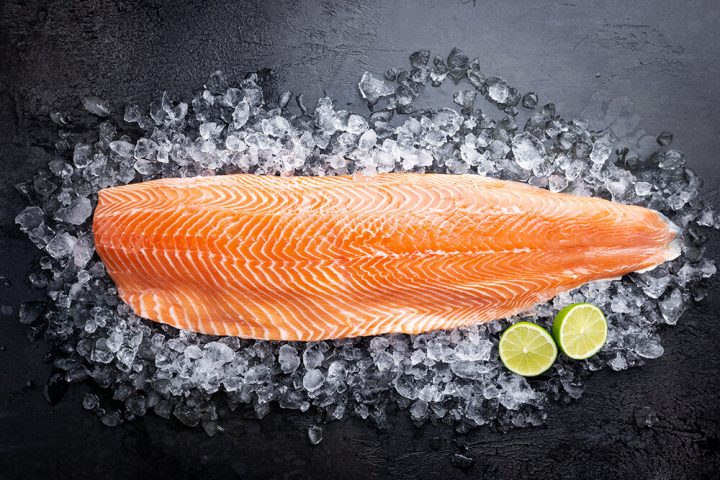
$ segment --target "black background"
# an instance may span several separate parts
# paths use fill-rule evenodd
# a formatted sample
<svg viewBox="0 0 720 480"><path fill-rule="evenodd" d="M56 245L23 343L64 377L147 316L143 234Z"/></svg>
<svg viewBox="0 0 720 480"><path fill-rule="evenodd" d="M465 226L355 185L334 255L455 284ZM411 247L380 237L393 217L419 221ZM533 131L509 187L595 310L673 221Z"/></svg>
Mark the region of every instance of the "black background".
<svg viewBox="0 0 720 480"><path fill-rule="evenodd" d="M24 280L36 252L12 222L23 203L13 187L49 160L46 152L57 131L47 118L53 109L78 109L83 96L94 94L110 100L117 112L127 100L147 104L163 89L185 99L217 68L238 79L247 71L270 66L276 73L277 88L304 92L310 106L324 90L344 107L364 112L355 84L364 70L382 72L389 67L405 65L410 52L425 47L445 56L455 45L480 59L483 72L501 75L522 91L537 90L543 102L554 101L564 116L596 115L615 99L633 102L638 122L635 132L674 131L674 146L685 152L689 165L705 179L704 197L716 206L720 203L720 8L715 1L510 2L454 1L257 1L228 5L212 1L166 1L88 0L61 2L5 0L0 6L0 274L11 279L11 287L0 287L0 304L13 305L39 296ZM87 386L73 386L61 404L51 407L43 398L41 386L51 370L42 361L43 345L30 345L14 315L0 317L0 474L0 478L355 478L633 478L642 479L717 478L720 467L720 347L718 282L714 281L709 300L687 313L676 327L662 332L666 354L642 368L618 373L603 371L590 376L582 399L570 405L551 405L546 426L503 433L484 429L459 437L443 426L413 427L403 412L391 416L391 427L381 432L357 418L326 425L323 443L311 447L305 434L312 417L275 410L261 422L236 416L224 422L227 432L215 438L152 416L118 428L107 428L79 406ZM464 450L476 459L471 469L453 468L450 456ZM652 429L640 425L649 412L660 419ZM718 234L712 234L708 255L718 257Z"/></svg>

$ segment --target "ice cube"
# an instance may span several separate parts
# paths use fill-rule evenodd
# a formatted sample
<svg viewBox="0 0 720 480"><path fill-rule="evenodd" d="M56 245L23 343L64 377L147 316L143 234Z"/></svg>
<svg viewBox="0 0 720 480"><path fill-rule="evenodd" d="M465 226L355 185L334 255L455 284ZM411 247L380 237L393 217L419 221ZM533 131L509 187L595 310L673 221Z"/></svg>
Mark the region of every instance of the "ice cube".
<svg viewBox="0 0 720 480"><path fill-rule="evenodd" d="M641 357L649 359L654 359L660 357L664 353L664 349L660 343L659 338L655 335L651 335L641 338L638 345L635 350L637 354Z"/></svg>
<svg viewBox="0 0 720 480"><path fill-rule="evenodd" d="M293 346L285 344L279 348L278 353L278 360L281 370L285 373L289 373L293 372L297 369L300 364L300 359L297 354L297 350Z"/></svg>
<svg viewBox="0 0 720 480"><path fill-rule="evenodd" d="M596 165L604 165L608 160L613 151L614 141L609 133L605 133L594 140L590 154L590 160Z"/></svg>
<svg viewBox="0 0 720 480"><path fill-rule="evenodd" d="M324 374L318 369L313 369L308 370L303 377L302 383L304 388L309 392L313 392L319 389L322 385L325 379Z"/></svg>
<svg viewBox="0 0 720 480"><path fill-rule="evenodd" d="M78 168L84 168L92 162L93 158L93 151L92 146L88 144L79 143L74 146L73 161L74 165Z"/></svg>
<svg viewBox="0 0 720 480"><path fill-rule="evenodd" d="M246 100L241 100L234 109L232 114L233 124L234 129L239 130L246 124L249 119L250 115L250 106Z"/></svg>
<svg viewBox="0 0 720 480"><path fill-rule="evenodd" d="M160 172L160 165L155 162L143 159L140 159L134 162L133 166L136 171L144 175L154 175Z"/></svg>
<svg viewBox="0 0 720 480"><path fill-rule="evenodd" d="M360 135L368 129L368 124L366 120L361 116L352 114L348 117L347 130L348 132L353 134Z"/></svg>
<svg viewBox="0 0 720 480"><path fill-rule="evenodd" d="M453 97L454 102L459 105L465 110L469 112L472 110L475 101L476 91L472 90L463 89L455 93Z"/></svg>
<svg viewBox="0 0 720 480"><path fill-rule="evenodd" d="M550 191L555 192L560 192L564 190L568 185L568 181L565 176L557 175L551 175L548 179L548 187Z"/></svg>
<svg viewBox="0 0 720 480"><path fill-rule="evenodd" d="M672 143L673 139L673 135L671 132L663 131L657 137L657 143L662 146L668 146Z"/></svg>
<svg viewBox="0 0 720 480"><path fill-rule="evenodd" d="M303 356L303 362L304 366L308 369L313 369L321 366L324 359L324 354L318 347L310 346L304 351Z"/></svg>
<svg viewBox="0 0 720 480"><path fill-rule="evenodd" d="M44 222L44 213L42 209L36 206L31 206L25 208L21 213L16 216L15 223L19 225L22 231L28 232L37 228Z"/></svg>
<svg viewBox="0 0 720 480"><path fill-rule="evenodd" d="M498 104L504 104L507 102L510 95L510 91L507 83L503 80L498 78L494 78L490 84L491 80L488 80L489 85L487 94L489 99Z"/></svg>
<svg viewBox="0 0 720 480"><path fill-rule="evenodd" d="M92 361L97 362L103 364L108 364L112 362L114 358L113 354L108 347L106 338L99 338L95 343L94 347L92 350L90 358Z"/></svg>
<svg viewBox="0 0 720 480"><path fill-rule="evenodd" d="M73 252L77 239L73 236L66 232L60 232L54 236L52 240L47 245L46 250L53 258L60 259L64 259L70 256Z"/></svg>
<svg viewBox="0 0 720 480"><path fill-rule="evenodd" d="M519 166L527 170L531 170L535 168L545 160L546 152L544 146L537 137L527 132L524 132L513 137L512 142L512 151L516 161Z"/></svg>
<svg viewBox="0 0 720 480"><path fill-rule="evenodd" d="M522 97L522 106L527 109L533 109L537 106L538 102L538 95L533 92L529 92Z"/></svg>
<svg viewBox="0 0 720 480"><path fill-rule="evenodd" d="M139 121L141 117L139 106L134 104L128 104L125 108L123 119L126 122L131 123L135 123Z"/></svg>
<svg viewBox="0 0 720 480"><path fill-rule="evenodd" d="M430 50L420 50L415 52L410 55L410 62L413 67L418 68L426 66L428 63L430 55Z"/></svg>
<svg viewBox="0 0 720 480"><path fill-rule="evenodd" d="M308 437L312 445L316 445L320 443L323 439L323 430L321 427L313 425L308 428Z"/></svg>
<svg viewBox="0 0 720 480"><path fill-rule="evenodd" d="M705 208L696 222L700 225L703 226L711 227L716 225L715 212L710 208Z"/></svg>
<svg viewBox="0 0 720 480"><path fill-rule="evenodd" d="M154 154L157 152L158 146L156 142L150 139L142 138L137 141L134 152L134 159L152 159Z"/></svg>
<svg viewBox="0 0 720 480"><path fill-rule="evenodd" d="M92 96L82 98L84 99L82 101L84 109L92 114L101 117L105 117L109 116L111 112L110 107L108 102L98 97Z"/></svg>
<svg viewBox="0 0 720 480"><path fill-rule="evenodd" d="M410 414L411 418L415 421L421 421L425 419L428 413L428 402L421 399L417 399L412 405L410 409Z"/></svg>
<svg viewBox="0 0 720 480"><path fill-rule="evenodd" d="M660 311L665 322L669 324L675 324L684 310L684 301L680 290L674 289L667 298L660 302Z"/></svg>
<svg viewBox="0 0 720 480"><path fill-rule="evenodd" d="M235 356L235 352L229 347L223 343L219 342L210 342L204 346L203 358L211 364L218 366L231 362Z"/></svg>
<svg viewBox="0 0 720 480"><path fill-rule="evenodd" d="M637 195L642 196L646 196L650 194L652 190L652 184L648 183L649 182L638 181L637 183L636 181L634 188Z"/></svg>
<svg viewBox="0 0 720 480"><path fill-rule="evenodd" d="M676 150L669 150L665 152L658 155L659 162L658 163L661 169L668 170L674 170L679 168L683 166L685 162L684 157L682 153Z"/></svg>
<svg viewBox="0 0 720 480"><path fill-rule="evenodd" d="M81 225L89 218L92 213L92 208L90 200L84 197L80 197L76 199L67 207L58 211L55 218L72 225Z"/></svg>
<svg viewBox="0 0 720 480"><path fill-rule="evenodd" d="M375 146L377 142L377 133L372 129L368 129L359 137L358 142L358 148L364 150L368 150Z"/></svg>
<svg viewBox="0 0 720 480"><path fill-rule="evenodd" d="M335 115L334 107L333 107L331 99L324 97L319 100L314 112L315 116L315 125L329 135L332 135L339 127L339 120Z"/></svg>
<svg viewBox="0 0 720 480"><path fill-rule="evenodd" d="M18 313L18 318L19 322L25 325L32 325L41 321L45 316L47 308L47 303L40 301L33 301L31 302L27 302L20 305Z"/></svg>
<svg viewBox="0 0 720 480"><path fill-rule="evenodd" d="M106 341L106 345L109 351L114 353L117 352L122 345L123 341L123 335L117 331L114 330L110 332Z"/></svg>
<svg viewBox="0 0 720 480"><path fill-rule="evenodd" d="M358 85L359 90L363 98L364 98L374 105L380 98L394 94L394 88L382 79L366 71L363 75Z"/></svg>
<svg viewBox="0 0 720 480"><path fill-rule="evenodd" d="M261 124L263 132L267 135L273 137L282 137L290 131L291 127L289 121L285 118L277 114L276 116L263 120Z"/></svg>
<svg viewBox="0 0 720 480"><path fill-rule="evenodd" d="M134 156L135 146L127 141L121 140L110 142L109 147L113 151L123 158L133 158Z"/></svg>
<svg viewBox="0 0 720 480"><path fill-rule="evenodd" d="M459 49L456 46L450 53L447 59L448 72L451 78L457 83L464 77L466 76L469 64L469 58Z"/></svg>

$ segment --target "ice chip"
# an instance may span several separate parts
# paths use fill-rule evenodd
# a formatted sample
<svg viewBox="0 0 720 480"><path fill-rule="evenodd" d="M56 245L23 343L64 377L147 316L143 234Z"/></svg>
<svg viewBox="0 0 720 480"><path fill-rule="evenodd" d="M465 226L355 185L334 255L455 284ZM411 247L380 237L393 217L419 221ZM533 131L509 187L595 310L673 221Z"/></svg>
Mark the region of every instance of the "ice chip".
<svg viewBox="0 0 720 480"><path fill-rule="evenodd" d="M546 153L544 145L533 135L527 132L524 132L513 137L512 142L512 151L518 165L526 170L532 170L545 160Z"/></svg>
<svg viewBox="0 0 720 480"><path fill-rule="evenodd" d="M510 91L508 85L503 79L495 78L493 82L489 84L487 96L490 100L498 104L504 104L507 102L510 95Z"/></svg>
<svg viewBox="0 0 720 480"><path fill-rule="evenodd" d="M99 404L99 400L97 395L90 393L86 393L83 398L82 405L86 410L92 410L96 408Z"/></svg>
<svg viewBox="0 0 720 480"><path fill-rule="evenodd" d="M673 139L673 135L671 132L663 131L657 137L657 143L662 146L668 146L672 143Z"/></svg>
<svg viewBox="0 0 720 480"><path fill-rule="evenodd" d="M428 63L430 55L430 50L420 50L415 52L410 55L410 62L413 67L418 68L426 66Z"/></svg>
<svg viewBox="0 0 720 480"><path fill-rule="evenodd" d="M684 310L684 301L681 293L678 289L674 289L667 298L660 302L660 311L665 322L669 324L675 324Z"/></svg>
<svg viewBox="0 0 720 480"><path fill-rule="evenodd" d="M140 159L135 161L133 165L134 169L139 173L145 175L154 175L159 173L161 167L158 163L148 160Z"/></svg>
<svg viewBox="0 0 720 480"><path fill-rule="evenodd" d="M410 414L412 419L416 421L424 420L427 415L428 411L428 402L421 399L417 399L412 405L410 409Z"/></svg>
<svg viewBox="0 0 720 480"><path fill-rule="evenodd" d="M313 392L319 389L322 385L325 379L324 374L318 369L309 369L303 377L302 383L304 388L309 392Z"/></svg>
<svg viewBox="0 0 720 480"><path fill-rule="evenodd" d="M233 126L235 130L242 128L246 124L249 119L250 115L250 107L247 101L241 100L234 109L232 116L233 122Z"/></svg>
<svg viewBox="0 0 720 480"><path fill-rule="evenodd" d="M347 130L348 132L353 134L360 135L368 129L368 124L366 120L362 117L358 115L352 114L348 117Z"/></svg>
<svg viewBox="0 0 720 480"><path fill-rule="evenodd" d="M55 218L72 225L81 225L89 218L92 213L92 207L89 199L82 197L76 199L67 207L58 211Z"/></svg>
<svg viewBox="0 0 720 480"><path fill-rule="evenodd" d="M84 109L94 115L101 117L105 117L109 116L111 112L110 107L108 102L98 97L92 96L88 97L84 97L82 101Z"/></svg>
<svg viewBox="0 0 720 480"><path fill-rule="evenodd" d="M684 157L682 153L676 150L669 150L665 152L658 155L659 162L658 163L661 169L668 170L674 170L679 168L683 166L685 162Z"/></svg>
<svg viewBox="0 0 720 480"><path fill-rule="evenodd" d="M459 105L468 112L472 110L475 101L476 91L474 90L460 90L454 94L453 99L455 103Z"/></svg>
<svg viewBox="0 0 720 480"><path fill-rule="evenodd" d="M307 347L303 354L303 362L304 366L308 369L313 369L321 366L324 359L324 355L322 351L315 347Z"/></svg>
<svg viewBox="0 0 720 480"><path fill-rule="evenodd" d="M637 181L634 186L635 192L638 196L646 196L650 194L652 190L652 184L645 182L641 181Z"/></svg>
<svg viewBox="0 0 720 480"><path fill-rule="evenodd" d="M336 116L332 102L328 97L324 97L319 100L314 112L315 116L315 125L329 135L331 135L337 131L339 127L339 120Z"/></svg>
<svg viewBox="0 0 720 480"><path fill-rule="evenodd" d="M204 87L209 91L214 94L223 94L228 87L228 83L225 77L222 72L218 70L212 73L209 78Z"/></svg>
<svg viewBox="0 0 720 480"><path fill-rule="evenodd" d="M142 138L137 141L134 152L134 159L152 159L154 154L156 153L158 147L157 143L150 139Z"/></svg>
<svg viewBox="0 0 720 480"><path fill-rule="evenodd" d="M323 430L321 427L313 425L308 428L308 436L309 440L312 445L316 445L320 443L323 439Z"/></svg>
<svg viewBox="0 0 720 480"><path fill-rule="evenodd" d="M590 153L590 160L597 165L602 165L607 162L613 150L614 143L612 138L609 133L600 136L593 142L592 149Z"/></svg>
<svg viewBox="0 0 720 480"><path fill-rule="evenodd" d="M91 145L79 143L74 146L73 161L74 165L78 168L84 168L92 162L93 158L93 150Z"/></svg>
<svg viewBox="0 0 720 480"><path fill-rule="evenodd" d="M291 128L290 124L287 119L279 115L278 115L262 121L262 129L265 134L272 137L281 137L288 133Z"/></svg>
<svg viewBox="0 0 720 480"><path fill-rule="evenodd" d="M285 344L280 347L278 353L278 360L281 370L285 373L290 373L295 371L299 367L300 363L300 359L297 354L297 350L291 345Z"/></svg>
<svg viewBox="0 0 720 480"><path fill-rule="evenodd" d="M92 258L94 254L94 242L92 236L87 233L80 233L78 236L73 249L73 261L75 265L80 268L84 268Z"/></svg>
<svg viewBox="0 0 720 480"><path fill-rule="evenodd" d="M664 353L664 349L660 343L659 339L656 335L653 335L640 339L639 344L636 348L636 353L641 357L649 359L654 359L660 357Z"/></svg>
<svg viewBox="0 0 720 480"><path fill-rule="evenodd" d="M37 323L44 319L45 317L47 306L46 302L36 301L31 302L26 302L21 304L18 311L18 321L24 325L32 325Z"/></svg>
<svg viewBox="0 0 720 480"><path fill-rule="evenodd" d="M114 358L114 355L107 345L107 340L104 338L99 338L95 343L94 347L91 353L91 360L103 364L108 364L112 362Z"/></svg>
<svg viewBox="0 0 720 480"><path fill-rule="evenodd" d="M450 77L457 83L464 77L466 76L469 64L469 58L459 49L456 46L450 53L447 59L447 66Z"/></svg>
<svg viewBox="0 0 720 480"><path fill-rule="evenodd" d="M368 150L375 146L377 142L377 133L372 129L368 129L359 137L358 142L358 148L364 150Z"/></svg>
<svg viewBox="0 0 720 480"><path fill-rule="evenodd" d="M564 190L568 185L568 181L565 176L557 175L551 175L548 179L548 187L550 191L555 192L560 192Z"/></svg>
<svg viewBox="0 0 720 480"><path fill-rule="evenodd" d="M126 122L131 123L135 123L139 121L141 117L139 106L134 104L128 104L125 108L123 119Z"/></svg>
<svg viewBox="0 0 720 480"><path fill-rule="evenodd" d="M392 95L395 91L393 87L385 82L384 80L366 71L358 84L358 87L363 98L374 104L381 98L387 96Z"/></svg>
<svg viewBox="0 0 720 480"><path fill-rule="evenodd" d="M66 232L60 232L54 236L52 240L47 245L46 250L53 258L60 259L64 259L70 256L73 252L77 239L73 236Z"/></svg>
<svg viewBox="0 0 720 480"><path fill-rule="evenodd" d="M522 106L527 109L533 109L537 106L538 102L538 98L537 94L533 92L529 92L522 97Z"/></svg>
<svg viewBox="0 0 720 480"><path fill-rule="evenodd" d="M698 225L709 227L715 226L716 222L715 217L715 212L711 208L707 208L702 211L700 216L697 221ZM17 223L17 218L16 221Z"/></svg>
<svg viewBox="0 0 720 480"><path fill-rule="evenodd" d="M134 156L135 146L127 141L121 140L117 140L109 143L110 149L116 153L120 156L124 158L133 158Z"/></svg>
<svg viewBox="0 0 720 480"><path fill-rule="evenodd" d="M106 344L109 351L114 353L117 352L122 345L123 341L123 335L117 331L114 330L110 332L106 341Z"/></svg>
<svg viewBox="0 0 720 480"><path fill-rule="evenodd" d="M44 220L44 213L42 209L36 206L31 206L25 208L21 213L16 216L15 223L19 225L22 231L28 232L40 226Z"/></svg>

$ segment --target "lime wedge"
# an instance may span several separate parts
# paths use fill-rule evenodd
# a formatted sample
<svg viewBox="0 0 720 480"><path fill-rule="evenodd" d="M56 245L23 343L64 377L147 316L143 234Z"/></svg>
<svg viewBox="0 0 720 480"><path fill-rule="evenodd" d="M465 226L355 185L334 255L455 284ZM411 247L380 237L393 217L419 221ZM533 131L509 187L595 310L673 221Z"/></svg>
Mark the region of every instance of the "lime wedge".
<svg viewBox="0 0 720 480"><path fill-rule="evenodd" d="M607 336L607 323L604 315L598 307L589 303L579 303L569 305L560 310L554 321L552 329L554 339L562 351L570 358L579 360L588 358L597 353L605 343Z"/></svg>
<svg viewBox="0 0 720 480"><path fill-rule="evenodd" d="M499 353L501 361L510 371L523 376L537 376L548 370L552 365L557 356L557 347L550 334L540 326L529 322L519 322L510 326L502 335L499 342Z"/></svg>

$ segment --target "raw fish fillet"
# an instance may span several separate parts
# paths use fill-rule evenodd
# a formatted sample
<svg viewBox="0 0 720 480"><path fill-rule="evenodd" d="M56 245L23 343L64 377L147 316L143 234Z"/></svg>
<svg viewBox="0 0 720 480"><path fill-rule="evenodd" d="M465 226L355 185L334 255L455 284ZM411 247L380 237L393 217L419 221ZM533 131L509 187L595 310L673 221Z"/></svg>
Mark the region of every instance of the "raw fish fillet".
<svg viewBox="0 0 720 480"><path fill-rule="evenodd" d="M489 321L519 313L562 292L594 280L614 278L630 272L646 270L680 255L679 229L656 211L597 199L555 193L519 183L473 175L391 174L368 177L290 177L239 175L157 180L101 190L93 224L96 247L123 300L141 317L202 333L277 340L317 340L400 332L413 334Z"/></svg>

